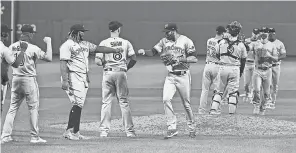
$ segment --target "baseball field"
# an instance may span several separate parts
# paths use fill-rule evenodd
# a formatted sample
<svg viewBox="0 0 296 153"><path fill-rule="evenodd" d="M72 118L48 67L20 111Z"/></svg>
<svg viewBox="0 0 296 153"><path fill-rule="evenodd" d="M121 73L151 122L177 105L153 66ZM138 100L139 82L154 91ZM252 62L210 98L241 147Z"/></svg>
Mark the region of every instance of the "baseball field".
<svg viewBox="0 0 296 153"><path fill-rule="evenodd" d="M101 104L101 93L102 67L96 66L92 57L90 63L90 78L91 82L85 106L82 111L81 126L81 133L93 139L82 141L72 141L63 139L62 135L66 126L71 105L65 93L61 88L59 65L59 61L57 56L51 63L39 62L37 66L39 87L40 87L40 109L39 114L40 136L48 141L46 144L30 144L29 121L29 116L26 103L23 102L15 120L13 138L17 141L1 145L1 153L52 153L71 153L78 152L113 153L122 152L126 153L137 152L142 153L151 152L196 152L201 153L205 152L246 153L291 153L296 152L296 86L295 58L290 57L284 60L282 64L282 71L279 86L279 96L275 110L266 112L266 116L256 116L252 115L253 108L252 104L240 102L236 115L231 116L227 114L228 110L227 104L222 107L223 114L219 116L201 115L196 115L198 108L201 89L201 82L205 56L200 56L198 63L191 65L192 85L192 90L191 101L196 118L197 124L197 137L192 139L188 137L184 111L180 98L177 93L173 101L174 108L178 114L178 127L180 131L179 136L166 140L163 139L163 133L166 132L166 125L162 101L162 89L164 80L167 72L159 58L138 57L138 62L135 67L128 72L128 83L130 90L130 103L134 120L135 128L139 137L133 138L126 138L121 126L122 122L120 109L116 100L114 100L112 111L112 117L113 117L110 137L103 139L99 137L99 127ZM10 91L9 90L4 106L3 116L1 116L1 129L9 106ZM240 91L243 91L242 80L240 86Z"/></svg>

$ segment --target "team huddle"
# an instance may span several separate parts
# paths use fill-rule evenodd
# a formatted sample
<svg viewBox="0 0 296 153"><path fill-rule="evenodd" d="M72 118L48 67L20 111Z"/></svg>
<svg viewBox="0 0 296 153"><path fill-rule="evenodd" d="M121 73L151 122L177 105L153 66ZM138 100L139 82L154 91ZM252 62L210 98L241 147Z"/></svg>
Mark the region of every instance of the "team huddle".
<svg viewBox="0 0 296 153"><path fill-rule="evenodd" d="M236 114L239 98L239 79L244 76L245 94L243 101L252 103L254 107L253 113L264 115L266 108L275 109L275 104L278 87L281 59L286 58L286 51L282 42L275 37L275 29L265 27L254 29L251 38L245 39L241 33L242 26L239 22L235 21L227 25L227 27L220 26L216 27L216 36L207 40L207 51L206 62L203 74L202 89L198 114L221 115L221 105L223 101L227 101L229 108L229 114ZM113 21L109 23L110 37L102 41L97 45L84 40L84 34L87 30L81 23L71 26L67 39L60 47L60 57L61 85L72 104L69 115L69 119L63 137L70 140L81 140L90 138L80 133L80 122L82 109L84 105L90 82L88 75L89 69L88 55L94 53L96 65L103 67L101 120L100 125L100 138L108 137L111 125L111 107L113 98L117 98L122 112L123 124L127 137L136 137L136 134L129 104L129 91L127 83L127 72L137 63L136 54L130 41L119 37L123 26L119 21ZM13 141L12 134L14 120L17 112L23 100L26 100L30 112L31 138L30 143L47 143L39 135L38 121L39 101L39 89L36 79L36 60L40 59L48 62L52 62L52 46L50 37L45 37L44 42L48 45L45 52L31 42L35 32L30 25L22 26L20 40L7 47L2 42L7 40L10 30L7 25L1 25L1 72L1 82L2 86L1 93L1 113L7 86L9 80L7 74L8 66L12 66L12 73L11 102L5 120L1 137L1 143ZM164 36L151 50L140 49L136 52L140 55L151 56L159 55L168 71L163 88L163 96L164 112L167 118L167 132L164 138L167 139L177 135L177 118L171 102L176 91L178 91L185 109L189 135L192 138L196 137L196 125L193 111L191 105L191 84L190 63L197 63L197 52L192 40L186 36L179 33L177 25L173 23L169 23L164 26ZM207 108L208 93L212 87L214 92L209 111Z"/></svg>

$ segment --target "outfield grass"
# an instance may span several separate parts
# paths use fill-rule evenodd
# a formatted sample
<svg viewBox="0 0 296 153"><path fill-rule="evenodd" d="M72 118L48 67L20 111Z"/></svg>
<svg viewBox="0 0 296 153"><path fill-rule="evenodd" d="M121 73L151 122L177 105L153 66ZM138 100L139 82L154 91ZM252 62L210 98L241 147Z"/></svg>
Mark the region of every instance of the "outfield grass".
<svg viewBox="0 0 296 153"><path fill-rule="evenodd" d="M49 142L43 145L33 145L29 144L29 119L26 103L22 104L15 121L15 129L13 135L17 142L1 145L1 150L3 153L36 152L59 152L63 153L68 152L95 152L99 153L104 152L195 152L222 152L279 153L284 152L291 153L296 152L296 135L276 137L257 137L241 137L233 135L227 136L211 136L199 135L194 139L188 139L187 135L181 135L175 138L168 140L163 140L162 136L150 135L140 133L139 137L131 139L125 138L124 133L111 133L110 138L100 140L98 131L88 131L81 129L83 134L96 137L91 140L74 142L62 139L61 136L63 129L50 128L51 124L62 124L67 122L69 112L71 105L68 100L65 93L61 90L59 67L57 58L53 63L42 63L38 64L38 78L40 89L40 135ZM163 81L166 74L165 68L157 58L147 60L146 58L139 58L138 64L128 74L128 81L130 89L132 114L136 116L159 114L163 114L163 105L161 101ZM278 104L276 110L267 113L266 117L271 118L296 122L295 102L296 96L295 77L295 69L293 65L295 58L283 61ZM96 122L100 120L101 98L101 89L102 69L97 67L91 60L91 70L90 75L91 83L87 101L83 110L81 122ZM204 63L203 57L201 57L199 62L191 67L193 87L192 94L192 103L195 114L197 111L199 100L202 74ZM239 114L251 115L253 107L249 104L240 103L238 110ZM184 112L184 110L177 95L173 102L175 111L179 113ZM112 108L113 118L120 118L120 110L118 104L114 103ZM4 108L5 115L9 106L9 101L7 98ZM227 113L227 107L223 107L223 111ZM4 117L0 118L3 126Z"/></svg>

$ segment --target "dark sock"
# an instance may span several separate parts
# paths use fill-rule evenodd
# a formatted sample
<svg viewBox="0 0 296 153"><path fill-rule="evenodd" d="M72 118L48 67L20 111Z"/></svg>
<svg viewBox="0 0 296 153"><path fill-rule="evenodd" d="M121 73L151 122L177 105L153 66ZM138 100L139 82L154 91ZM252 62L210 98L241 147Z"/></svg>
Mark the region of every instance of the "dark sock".
<svg viewBox="0 0 296 153"><path fill-rule="evenodd" d="M82 108L78 106L76 106L75 109L75 114L73 118L74 122L74 128L73 133L77 133L79 131L80 125L80 121Z"/></svg>
<svg viewBox="0 0 296 153"><path fill-rule="evenodd" d="M74 124L73 119L74 113L75 111L74 106L73 106L70 111L68 125L66 130L71 129L69 128L73 128Z"/></svg>

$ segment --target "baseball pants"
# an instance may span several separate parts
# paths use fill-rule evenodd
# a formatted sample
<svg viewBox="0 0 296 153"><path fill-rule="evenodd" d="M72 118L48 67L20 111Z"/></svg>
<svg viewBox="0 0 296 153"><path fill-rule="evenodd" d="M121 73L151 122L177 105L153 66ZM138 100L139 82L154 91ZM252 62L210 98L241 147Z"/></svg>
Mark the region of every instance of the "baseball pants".
<svg viewBox="0 0 296 153"><path fill-rule="evenodd" d="M252 84L254 70L255 66L255 64L253 63L246 62L245 68L244 71L244 85L246 97L252 97L253 89L253 82Z"/></svg>
<svg viewBox="0 0 296 153"><path fill-rule="evenodd" d="M12 80L11 97L11 101L9 109L7 113L3 127L3 130L1 138L11 136L13 128L14 121L16 116L16 114L23 100L25 100L28 106L29 111L30 115L31 136L34 137L38 137L39 133L38 123L38 119L39 113L38 115L39 107L39 90L37 82L35 77L29 77L13 76Z"/></svg>
<svg viewBox="0 0 296 153"><path fill-rule="evenodd" d="M69 89L65 91L70 101L73 105L76 105L82 108L83 107L85 102L88 89L87 75L85 73L71 72L69 74Z"/></svg>
<svg viewBox="0 0 296 153"><path fill-rule="evenodd" d="M217 75L218 75L220 65L219 65L212 63L208 63L210 64L206 64L204 69L202 81L202 90L200 98L199 112L201 112L205 113L206 111L207 101L208 97L208 93L212 85L214 90L217 90L218 84L219 83Z"/></svg>
<svg viewBox="0 0 296 153"><path fill-rule="evenodd" d="M254 105L260 105L260 110L263 111L266 109L266 103L271 102L270 92L270 88L272 76L272 72L271 68L266 69L268 70L263 70L256 68L255 67L253 79L254 91L253 96L254 94L253 101ZM260 92L261 94L261 87L262 87L264 98L265 99L261 99Z"/></svg>
<svg viewBox="0 0 296 153"><path fill-rule="evenodd" d="M177 120L171 101L176 91L178 91L185 109L186 115L187 124L190 132L194 132L195 130L195 124L194 117L191 106L190 102L191 84L191 77L190 72L188 69L185 74L180 75L176 75L171 73L168 73L168 75L165 80L163 91L163 99L165 115L167 116L167 122L168 130L172 130L177 128Z"/></svg>
<svg viewBox="0 0 296 153"><path fill-rule="evenodd" d="M123 123L126 133L130 133L134 132L134 125L132 119L131 111L129 103L128 94L129 96L129 91L127 83L127 76L126 72L122 71L104 71L102 85L102 100L101 117L101 121L100 128L101 132L109 133L111 125L111 113L112 101L115 96L116 96L120 106L122 115Z"/></svg>
<svg viewBox="0 0 296 153"><path fill-rule="evenodd" d="M230 114L235 113L237 105L238 100L238 96L239 82L240 77L239 75L240 71L239 66L230 66L222 65L224 66L220 66L220 69L218 75L220 83L219 84L218 90L214 97L213 102L211 106L212 111L216 111L218 110L221 103L223 96L228 97L229 111Z"/></svg>
<svg viewBox="0 0 296 153"><path fill-rule="evenodd" d="M272 69L272 83L271 88L272 86L271 90L272 89L271 93L272 103L275 103L276 101L278 90L278 85L280 76L281 68L280 63L279 65L273 66Z"/></svg>

